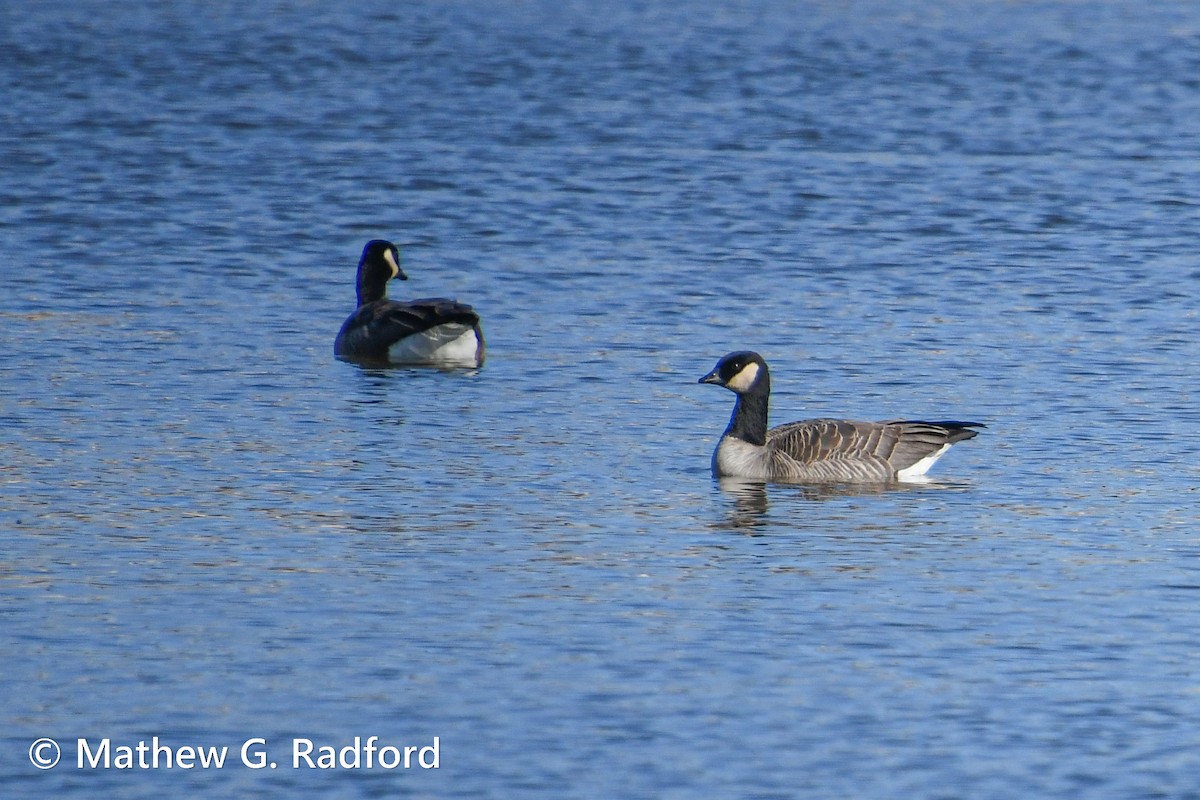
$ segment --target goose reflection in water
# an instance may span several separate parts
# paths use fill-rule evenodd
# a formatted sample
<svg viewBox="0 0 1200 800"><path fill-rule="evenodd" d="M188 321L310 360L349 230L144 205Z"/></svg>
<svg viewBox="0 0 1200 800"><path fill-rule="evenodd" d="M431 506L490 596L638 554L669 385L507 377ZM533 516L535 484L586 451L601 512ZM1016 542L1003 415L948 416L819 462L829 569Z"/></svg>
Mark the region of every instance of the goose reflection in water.
<svg viewBox="0 0 1200 800"><path fill-rule="evenodd" d="M768 483L732 477L723 477L716 480L721 492L733 501L727 516L727 526L741 530L751 530L765 526L767 522L765 518L769 507L769 492L775 492L776 499L791 500L798 498L808 502L821 502L841 498L875 496L887 494L945 490L954 491L964 491L973 488L971 484L958 481L940 481L927 479L916 483L866 484L811 484Z"/></svg>
<svg viewBox="0 0 1200 800"><path fill-rule="evenodd" d="M729 511L727 522L729 526L738 529L754 529L765 525L764 518L768 509L768 499L765 483L735 478L719 478L718 483L721 491L733 499L733 504Z"/></svg>

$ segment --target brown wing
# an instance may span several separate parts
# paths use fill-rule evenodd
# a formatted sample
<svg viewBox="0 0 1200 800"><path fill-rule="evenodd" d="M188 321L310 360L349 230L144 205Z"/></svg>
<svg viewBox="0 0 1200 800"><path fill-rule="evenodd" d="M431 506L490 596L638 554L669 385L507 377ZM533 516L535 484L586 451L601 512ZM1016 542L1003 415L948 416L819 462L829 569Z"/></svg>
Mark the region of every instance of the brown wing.
<svg viewBox="0 0 1200 800"><path fill-rule="evenodd" d="M977 436L978 432L972 427L984 427L981 423L948 421L930 422L910 420L876 423L896 432L896 443L888 459L895 470L902 470L939 451L945 446Z"/></svg>
<svg viewBox="0 0 1200 800"><path fill-rule="evenodd" d="M766 444L774 451L773 458L778 468L797 478L813 477L834 480L891 480L898 472L939 451L945 446L978 435L971 427L982 427L977 423L906 421L874 422L828 419L816 419L782 425L768 431Z"/></svg>
<svg viewBox="0 0 1200 800"><path fill-rule="evenodd" d="M888 459L896 448L899 432L886 424L832 419L816 419L782 425L768 431L767 446L773 450L772 456L776 469L787 477L806 480L836 480L854 481L891 480L895 472Z"/></svg>

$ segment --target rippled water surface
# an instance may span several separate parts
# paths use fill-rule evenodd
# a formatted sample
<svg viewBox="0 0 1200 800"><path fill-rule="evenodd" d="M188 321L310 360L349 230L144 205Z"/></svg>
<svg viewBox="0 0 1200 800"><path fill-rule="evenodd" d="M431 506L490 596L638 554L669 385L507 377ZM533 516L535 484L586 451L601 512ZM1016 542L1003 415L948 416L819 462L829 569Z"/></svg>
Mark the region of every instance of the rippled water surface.
<svg viewBox="0 0 1200 800"><path fill-rule="evenodd" d="M1200 10L1190 2L526 3L120 4L76 0L0 8L0 637L0 794L15 797L285 796L459 798L1086 798L1195 797L1200 790L1200 419L1195 401L1200 222ZM820 415L980 419L989 429L943 458L926 487L853 491L715 484L707 468L733 396L695 382L728 350L759 349L774 371L773 422ZM400 242L410 280L394 294L459 296L483 313L490 358L480 371L370 370L332 359L332 338L353 304L356 255L373 236ZM77 739L131 746L155 736L170 746L229 746L221 770L77 768ZM292 740L342 748L359 737L397 746L438 746L437 769L293 769ZM259 737L279 767L254 771L237 759L240 744ZM42 772L27 757L39 736L58 740L63 763Z"/></svg>

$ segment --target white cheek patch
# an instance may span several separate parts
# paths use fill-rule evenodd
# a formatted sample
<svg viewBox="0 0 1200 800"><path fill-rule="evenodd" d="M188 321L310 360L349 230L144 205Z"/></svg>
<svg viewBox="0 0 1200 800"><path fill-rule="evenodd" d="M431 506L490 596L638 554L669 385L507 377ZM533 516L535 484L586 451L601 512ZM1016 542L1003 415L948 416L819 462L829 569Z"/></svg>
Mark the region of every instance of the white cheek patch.
<svg viewBox="0 0 1200 800"><path fill-rule="evenodd" d="M728 388L736 392L743 393L748 391L755 382L758 376L760 369L757 363L752 362L748 364L726 383Z"/></svg>
<svg viewBox="0 0 1200 800"><path fill-rule="evenodd" d="M392 280L400 274L399 266L391 248L384 251L384 258L390 267Z"/></svg>

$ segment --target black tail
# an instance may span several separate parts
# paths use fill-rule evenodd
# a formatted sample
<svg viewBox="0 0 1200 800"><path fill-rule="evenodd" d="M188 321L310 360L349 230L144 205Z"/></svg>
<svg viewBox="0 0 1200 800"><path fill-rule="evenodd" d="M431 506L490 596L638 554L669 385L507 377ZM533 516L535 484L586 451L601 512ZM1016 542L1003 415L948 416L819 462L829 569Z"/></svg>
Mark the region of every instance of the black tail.
<svg viewBox="0 0 1200 800"><path fill-rule="evenodd" d="M947 433L947 442L951 444L970 439L978 435L978 431L971 428L987 428L983 423L958 421L930 421L922 423L944 429Z"/></svg>

